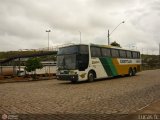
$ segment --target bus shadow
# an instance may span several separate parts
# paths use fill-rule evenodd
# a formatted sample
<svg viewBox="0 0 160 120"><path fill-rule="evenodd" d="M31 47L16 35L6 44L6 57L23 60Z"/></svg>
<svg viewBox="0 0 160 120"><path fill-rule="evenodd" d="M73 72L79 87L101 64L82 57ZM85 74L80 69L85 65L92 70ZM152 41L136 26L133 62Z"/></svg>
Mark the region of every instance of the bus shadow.
<svg viewBox="0 0 160 120"><path fill-rule="evenodd" d="M122 78L129 78L131 77L126 75L124 76L118 76L106 78L98 79L96 79L92 82L88 82L87 80L85 81L79 81L75 83L69 82L70 81L59 83L60 84L64 84L68 85L66 84L72 85L70 84L74 85L85 84L90 84L98 82L106 81L111 80L116 80ZM136 76L131 76L133 77L137 77L140 75L134 75Z"/></svg>
<svg viewBox="0 0 160 120"><path fill-rule="evenodd" d="M108 80L106 81L111 80L115 80L123 77L125 76L114 76L116 77L112 77L99 79L94 80L94 82L104 81Z"/></svg>
<svg viewBox="0 0 160 120"><path fill-rule="evenodd" d="M99 79L94 80L94 82L104 81L107 80L116 80L122 78L127 78L138 77L139 75L138 74L134 76L122 75L124 76L118 75L120 76L111 77L107 78Z"/></svg>

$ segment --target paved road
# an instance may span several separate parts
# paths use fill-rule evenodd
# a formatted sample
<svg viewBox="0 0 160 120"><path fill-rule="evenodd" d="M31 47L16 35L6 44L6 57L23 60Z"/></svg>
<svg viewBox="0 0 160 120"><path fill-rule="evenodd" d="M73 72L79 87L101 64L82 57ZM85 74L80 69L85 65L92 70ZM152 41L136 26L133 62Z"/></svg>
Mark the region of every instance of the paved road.
<svg viewBox="0 0 160 120"><path fill-rule="evenodd" d="M116 113L124 114L128 113L132 113L136 111L146 105L156 100L160 99L160 70L152 70L148 71L144 71L140 73L133 77L123 77L111 79L103 80L98 80L92 83L83 82L78 84L72 84L68 82L62 81L58 81L54 79L52 80L41 81L27 82L10 83L0 84L0 114L5 113L14 114L21 113L26 114L30 113L37 114L35 113L44 114L59 114L67 113L84 114L82 113L88 114L93 113L91 114Z"/></svg>

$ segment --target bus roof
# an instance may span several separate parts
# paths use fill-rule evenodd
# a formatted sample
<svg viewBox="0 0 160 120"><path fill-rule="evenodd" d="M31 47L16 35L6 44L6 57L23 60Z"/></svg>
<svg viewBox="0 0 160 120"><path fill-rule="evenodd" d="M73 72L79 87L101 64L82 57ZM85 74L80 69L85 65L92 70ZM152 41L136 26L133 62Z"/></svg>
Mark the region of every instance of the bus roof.
<svg viewBox="0 0 160 120"><path fill-rule="evenodd" d="M91 43L89 44L76 44L66 45L62 47L59 48L62 48L71 46L80 45L88 45L98 47L108 48L112 48L124 50L133 51L140 52L137 50L125 49L123 48L110 45L106 45L96 44Z"/></svg>
<svg viewBox="0 0 160 120"><path fill-rule="evenodd" d="M140 52L138 50L134 50L128 49L123 48L110 45L106 45L94 44L89 44L92 46L102 47L107 48L112 48L124 50L133 51Z"/></svg>

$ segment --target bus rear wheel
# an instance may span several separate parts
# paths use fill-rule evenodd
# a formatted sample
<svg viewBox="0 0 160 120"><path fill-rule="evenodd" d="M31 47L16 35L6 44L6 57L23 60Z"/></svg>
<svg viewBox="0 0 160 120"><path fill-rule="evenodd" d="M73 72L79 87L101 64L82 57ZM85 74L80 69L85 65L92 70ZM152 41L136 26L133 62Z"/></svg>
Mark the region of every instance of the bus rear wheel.
<svg viewBox="0 0 160 120"><path fill-rule="evenodd" d="M132 76L133 75L133 71L131 67L130 69L129 67L128 76Z"/></svg>
<svg viewBox="0 0 160 120"><path fill-rule="evenodd" d="M134 68L132 72L132 75L135 76L137 72L136 68Z"/></svg>
<svg viewBox="0 0 160 120"><path fill-rule="evenodd" d="M95 78L94 74L91 70L88 74L88 82L93 82Z"/></svg>

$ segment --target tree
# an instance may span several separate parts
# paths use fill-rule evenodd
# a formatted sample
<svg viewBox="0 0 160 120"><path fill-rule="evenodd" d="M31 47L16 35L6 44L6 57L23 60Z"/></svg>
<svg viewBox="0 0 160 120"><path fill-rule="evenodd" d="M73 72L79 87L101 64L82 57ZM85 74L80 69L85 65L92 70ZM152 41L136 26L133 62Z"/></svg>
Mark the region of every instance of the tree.
<svg viewBox="0 0 160 120"><path fill-rule="evenodd" d="M28 72L32 72L36 70L36 69L40 69L44 67L43 66L39 58L31 58L27 60L26 63L25 70ZM34 79L36 78L36 72L33 73L35 74L31 77Z"/></svg>
<svg viewBox="0 0 160 120"><path fill-rule="evenodd" d="M115 41L111 43L112 46L121 47L120 44L119 44Z"/></svg>

